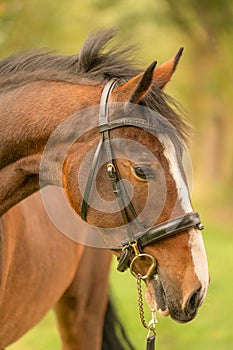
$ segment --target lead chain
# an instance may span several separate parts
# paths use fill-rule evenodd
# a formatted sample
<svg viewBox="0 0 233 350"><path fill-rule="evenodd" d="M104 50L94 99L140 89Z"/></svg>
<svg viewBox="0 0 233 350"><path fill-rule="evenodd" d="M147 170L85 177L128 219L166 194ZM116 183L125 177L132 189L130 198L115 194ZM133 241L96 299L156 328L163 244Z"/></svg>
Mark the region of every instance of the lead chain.
<svg viewBox="0 0 233 350"><path fill-rule="evenodd" d="M144 308L143 301L142 289L141 280L142 282L141 276L142 275L138 274L137 278L137 282L138 300L138 306L140 319L143 326L145 328L149 330L149 333L152 332L155 334L155 328L157 321L155 317L155 312L156 311L152 310L152 318L148 325L145 320Z"/></svg>
<svg viewBox="0 0 233 350"><path fill-rule="evenodd" d="M138 304L140 319L142 324L144 328L148 329L147 339L146 348L148 350L154 350L155 348L156 331L155 330L157 321L156 318L155 314L155 310L151 310L152 312L152 317L151 321L147 324L145 320L143 302L142 287L141 283L142 277L139 273L137 276L137 282L138 300Z"/></svg>
<svg viewBox="0 0 233 350"><path fill-rule="evenodd" d="M142 324L144 328L148 329L148 326L145 320L144 312L143 299L142 293L141 278L140 273L137 278L137 283L138 299L138 306L140 319Z"/></svg>

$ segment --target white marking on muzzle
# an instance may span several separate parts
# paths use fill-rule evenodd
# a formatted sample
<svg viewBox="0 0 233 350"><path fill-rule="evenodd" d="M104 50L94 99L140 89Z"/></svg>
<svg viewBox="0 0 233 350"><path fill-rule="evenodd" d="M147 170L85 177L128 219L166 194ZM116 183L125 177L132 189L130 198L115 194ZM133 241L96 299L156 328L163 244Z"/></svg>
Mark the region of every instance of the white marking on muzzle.
<svg viewBox="0 0 233 350"><path fill-rule="evenodd" d="M189 235L190 235L189 244L191 248L191 252L194 265L195 272L202 286L202 298L204 299L206 295L208 287L209 282L209 278L208 263L206 253L202 236L201 232L198 230L194 228L190 230Z"/></svg>
<svg viewBox="0 0 233 350"><path fill-rule="evenodd" d="M164 154L169 164L170 172L176 184L179 199L185 214L193 211L192 206L190 200L188 189L179 169L175 148L171 140L165 135L161 135L159 138L164 147ZM190 237L189 240L189 245L191 249L191 253L195 272L202 286L202 298L204 299L206 295L209 282L209 275L207 258L203 240L201 232L199 230L192 228L189 233Z"/></svg>

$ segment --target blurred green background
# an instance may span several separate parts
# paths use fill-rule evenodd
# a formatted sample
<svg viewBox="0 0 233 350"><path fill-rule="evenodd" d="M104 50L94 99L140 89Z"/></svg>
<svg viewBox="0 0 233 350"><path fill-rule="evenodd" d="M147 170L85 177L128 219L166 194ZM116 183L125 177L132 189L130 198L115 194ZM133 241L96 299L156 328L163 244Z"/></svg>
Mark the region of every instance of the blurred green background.
<svg viewBox="0 0 233 350"><path fill-rule="evenodd" d="M191 146L191 154L194 172L194 187L193 194L194 206L201 212L206 228L204 235L212 279L207 299L197 319L186 325L179 325L168 319L159 319L157 349L170 349L229 350L233 348L233 305L232 301L233 287L233 232L232 228L233 204L233 118L232 114L233 106L232 90L233 72L232 66L233 52L233 2L229 0L102 0L61 0L57 1L37 0L0 0L0 36L1 58L16 51L39 47L55 50L63 54L77 53L89 32L102 28L119 27L119 38L125 42L139 44L137 59L144 68L155 59L160 63L174 55L180 46L185 46L184 56L173 79L166 91L180 102L190 117L194 126L193 140ZM135 281L127 274L116 273L114 264L111 277L111 291L120 314L125 323L137 350L144 348L145 332L140 325L137 314ZM8 349L29 350L59 349L59 340L52 312L35 329Z"/></svg>

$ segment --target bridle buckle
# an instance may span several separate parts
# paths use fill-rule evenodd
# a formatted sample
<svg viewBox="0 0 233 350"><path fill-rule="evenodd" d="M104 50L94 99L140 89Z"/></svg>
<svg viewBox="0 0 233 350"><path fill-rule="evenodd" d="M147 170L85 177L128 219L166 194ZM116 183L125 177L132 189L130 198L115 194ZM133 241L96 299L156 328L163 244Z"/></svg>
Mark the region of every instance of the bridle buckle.
<svg viewBox="0 0 233 350"><path fill-rule="evenodd" d="M136 240L132 242L129 242L128 246L132 247L134 252L135 256L139 256L141 252L140 251L138 244L138 243Z"/></svg>
<svg viewBox="0 0 233 350"><path fill-rule="evenodd" d="M113 163L107 163L106 168L107 166L107 172L110 179L115 179L116 177L116 169Z"/></svg>

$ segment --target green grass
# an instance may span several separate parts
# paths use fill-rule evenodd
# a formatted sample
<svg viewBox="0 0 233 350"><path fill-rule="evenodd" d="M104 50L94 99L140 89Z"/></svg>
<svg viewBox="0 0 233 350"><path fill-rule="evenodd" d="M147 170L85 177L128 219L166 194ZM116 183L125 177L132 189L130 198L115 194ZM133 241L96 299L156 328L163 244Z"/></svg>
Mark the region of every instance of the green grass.
<svg viewBox="0 0 233 350"><path fill-rule="evenodd" d="M233 334L232 330L233 322L233 305L232 301L233 285L233 233L228 229L221 229L217 227L210 227L204 231L205 242L208 255L211 278L211 282L207 298L196 319L188 324L177 324L169 318L159 318L159 322L157 328L157 349L170 350L197 350L231 350L233 346ZM140 324L137 307L136 280L130 276L129 272L122 274L117 272L115 268L116 264L114 260L111 276L111 293L120 316L125 325L129 335L137 350L145 349L145 344L146 330L144 330ZM53 314L51 312L42 322L19 341L7 349L14 350L51 350L59 349L60 345ZM146 317L150 318L148 312Z"/></svg>

